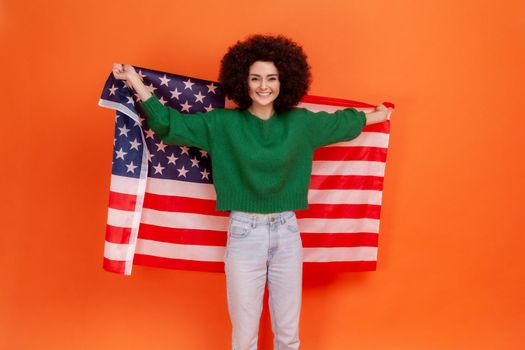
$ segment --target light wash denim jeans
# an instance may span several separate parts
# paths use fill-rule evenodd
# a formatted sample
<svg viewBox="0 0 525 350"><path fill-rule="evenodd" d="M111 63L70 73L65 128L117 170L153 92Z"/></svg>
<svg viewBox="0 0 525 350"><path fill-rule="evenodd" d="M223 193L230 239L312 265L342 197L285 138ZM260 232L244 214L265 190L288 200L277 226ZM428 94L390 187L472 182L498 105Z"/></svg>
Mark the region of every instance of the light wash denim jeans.
<svg viewBox="0 0 525 350"><path fill-rule="evenodd" d="M270 314L274 339L274 350L299 349L299 322L302 294L302 276L303 258L302 243L295 213L290 211L261 216L232 210L229 223L227 246L224 258L227 287L227 299L230 318L232 325L232 350L257 350L258 331L265 285L268 280Z"/></svg>

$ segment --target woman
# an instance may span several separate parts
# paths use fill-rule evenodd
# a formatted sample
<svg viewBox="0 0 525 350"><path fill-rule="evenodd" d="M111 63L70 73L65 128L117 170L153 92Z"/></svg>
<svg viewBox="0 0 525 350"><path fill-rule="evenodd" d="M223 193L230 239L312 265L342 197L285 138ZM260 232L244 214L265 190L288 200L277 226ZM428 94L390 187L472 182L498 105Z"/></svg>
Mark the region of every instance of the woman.
<svg viewBox="0 0 525 350"><path fill-rule="evenodd" d="M313 151L318 147L355 138L360 134L364 125L385 121L387 116L387 108L381 105L375 112L366 114L349 107L331 114L324 112L315 113L295 107L301 98L307 93L311 78L309 66L301 46L284 36L255 35L230 47L221 62L219 80L225 95L238 104L238 109L216 109L207 113L184 115L169 107L165 107L144 85L131 65L113 64L114 78L127 80L139 96L148 119L148 124L165 143L199 147L211 154L215 189L217 193L217 210L230 211L227 245L224 258L227 287L228 310L232 324L232 349L237 350L256 350L260 316L265 285L268 281L270 311L274 336L274 349L299 349L299 320L301 304L302 272L302 244L294 210L307 209L307 196L312 167Z"/></svg>

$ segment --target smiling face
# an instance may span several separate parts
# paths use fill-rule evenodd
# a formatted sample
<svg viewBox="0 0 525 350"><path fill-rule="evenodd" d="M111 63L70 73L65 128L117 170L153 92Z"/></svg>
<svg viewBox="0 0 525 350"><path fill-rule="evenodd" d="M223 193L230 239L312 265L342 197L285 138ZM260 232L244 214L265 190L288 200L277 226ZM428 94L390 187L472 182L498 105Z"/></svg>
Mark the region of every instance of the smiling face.
<svg viewBox="0 0 525 350"><path fill-rule="evenodd" d="M273 103L279 94L280 90L280 84L278 71L273 62L257 61L250 66L248 78L249 95L252 100L252 106L264 107L273 106Z"/></svg>

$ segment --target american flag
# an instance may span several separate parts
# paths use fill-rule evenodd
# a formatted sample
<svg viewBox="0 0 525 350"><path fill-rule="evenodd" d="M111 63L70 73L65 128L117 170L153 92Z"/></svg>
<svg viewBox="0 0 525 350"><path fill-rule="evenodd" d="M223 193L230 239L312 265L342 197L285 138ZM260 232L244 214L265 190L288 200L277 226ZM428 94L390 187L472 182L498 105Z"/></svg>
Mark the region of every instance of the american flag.
<svg viewBox="0 0 525 350"><path fill-rule="evenodd" d="M123 82L109 74L98 105L116 110L114 145L108 214L105 237L103 269L130 276L133 264L167 268L204 271L224 271L223 259L227 237L228 212L215 211L215 195L210 155L198 148L165 144L148 126L145 114L138 103L139 97ZM351 142L343 142L319 148L314 155L312 176L308 195L309 209L296 211L303 244L305 270L371 271L376 269L382 191L389 137L389 119L385 122L365 127L362 134ZM219 84L215 82L136 67L139 74L150 91L156 95L163 104L188 114L209 111L214 108L224 108L226 101ZM306 95L298 106L314 111L330 111L350 107L365 111L374 109L372 105L339 99Z"/></svg>

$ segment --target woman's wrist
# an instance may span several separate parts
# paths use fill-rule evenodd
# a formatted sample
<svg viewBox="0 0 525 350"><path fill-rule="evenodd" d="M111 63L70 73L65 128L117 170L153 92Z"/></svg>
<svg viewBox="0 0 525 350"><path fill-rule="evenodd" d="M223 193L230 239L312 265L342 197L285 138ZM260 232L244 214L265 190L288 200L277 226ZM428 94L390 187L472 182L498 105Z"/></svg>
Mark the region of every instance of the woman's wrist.
<svg viewBox="0 0 525 350"><path fill-rule="evenodd" d="M142 81L137 73L132 73L127 77L126 81L127 81L129 86L130 86L136 91L140 83L142 83Z"/></svg>

